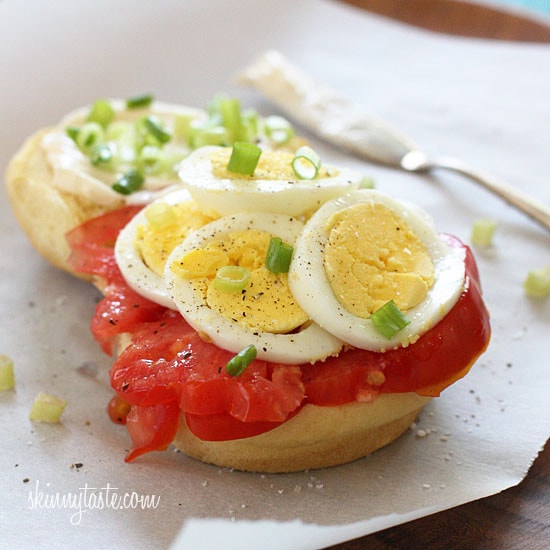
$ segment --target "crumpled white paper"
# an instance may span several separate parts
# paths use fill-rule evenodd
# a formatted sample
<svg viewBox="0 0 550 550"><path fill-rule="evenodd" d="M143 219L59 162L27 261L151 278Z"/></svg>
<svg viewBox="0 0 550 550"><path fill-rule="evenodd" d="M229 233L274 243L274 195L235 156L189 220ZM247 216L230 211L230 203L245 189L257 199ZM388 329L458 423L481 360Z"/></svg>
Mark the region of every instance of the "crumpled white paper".
<svg viewBox="0 0 550 550"><path fill-rule="evenodd" d="M365 459L343 467L288 475L261 475L233 472L202 464L171 451L151 454L129 465L122 461L129 441L124 429L111 424L104 411L111 394L108 384L109 358L103 356L89 334L88 325L98 294L92 287L53 269L35 254L14 220L3 188L0 203L1 298L0 351L15 358L17 391L0 394L0 426L3 436L0 470L2 542L8 547L156 548L209 548L216 540L242 550L276 542L278 548L316 548L352 538L495 493L520 482L550 432L548 399L550 302L526 299L521 285L529 269L550 264L549 235L499 200L462 178L446 174L430 178L404 174L371 164L310 138L321 156L373 176L379 189L415 202L432 214L439 229L468 241L472 221L487 216L499 222L493 248L476 251L486 300L492 315L493 338L489 349L467 377L450 388L424 410L416 426L394 444ZM272 114L273 106L259 95L234 83L233 77L261 51L277 48L313 76L404 133L432 154L452 154L499 176L548 203L550 88L550 46L450 38L411 29L327 0L163 1L149 3L126 0L43 1L30 4L21 0L0 2L0 68L4 76L1 102L0 163L3 169L24 138L40 127L55 123L67 112L99 97L126 96L152 90L159 99L202 107L219 91L240 95L244 104ZM48 391L69 400L61 426L32 425L27 418L31 402L38 391Z"/></svg>

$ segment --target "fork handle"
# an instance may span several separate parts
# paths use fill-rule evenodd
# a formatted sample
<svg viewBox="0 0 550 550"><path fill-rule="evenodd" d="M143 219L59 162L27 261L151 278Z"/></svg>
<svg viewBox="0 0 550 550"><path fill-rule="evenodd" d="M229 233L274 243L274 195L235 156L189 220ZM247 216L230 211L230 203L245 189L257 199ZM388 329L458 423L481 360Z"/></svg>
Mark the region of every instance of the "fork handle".
<svg viewBox="0 0 550 550"><path fill-rule="evenodd" d="M550 207L520 191L516 188L488 174L481 171L472 169L461 162L451 158L440 158L430 162L429 169L435 169L440 168L449 170L460 174L471 179L492 193L500 197L510 205L521 211L550 232Z"/></svg>

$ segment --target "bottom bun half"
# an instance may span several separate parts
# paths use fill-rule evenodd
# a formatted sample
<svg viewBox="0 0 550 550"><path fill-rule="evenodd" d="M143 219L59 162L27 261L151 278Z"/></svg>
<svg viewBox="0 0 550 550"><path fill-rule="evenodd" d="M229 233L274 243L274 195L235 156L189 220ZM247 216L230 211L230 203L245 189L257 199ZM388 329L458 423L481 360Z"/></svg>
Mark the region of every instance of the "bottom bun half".
<svg viewBox="0 0 550 550"><path fill-rule="evenodd" d="M423 407L432 398L420 396L414 393L381 394L371 403L356 402L338 406L325 407L308 404L295 416L275 429L253 437L227 441L203 441L192 434L182 414L179 430L173 442L174 446L186 455L207 463L238 470L268 473L284 473L323 468L347 463L363 457L387 445L403 434L415 419Z"/></svg>

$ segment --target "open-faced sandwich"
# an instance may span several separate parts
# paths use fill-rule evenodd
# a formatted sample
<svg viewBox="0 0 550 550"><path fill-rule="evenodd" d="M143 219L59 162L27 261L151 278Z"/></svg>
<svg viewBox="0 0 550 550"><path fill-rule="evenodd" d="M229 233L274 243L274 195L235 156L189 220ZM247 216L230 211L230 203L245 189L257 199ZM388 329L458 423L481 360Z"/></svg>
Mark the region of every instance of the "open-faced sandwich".
<svg viewBox="0 0 550 550"><path fill-rule="evenodd" d="M220 98L206 111L162 104L144 96L126 101L101 101L32 136L15 156L6 175L9 195L18 219L36 248L56 266L92 281L104 293L91 322L93 334L106 353L115 355L110 378L115 395L107 408L113 421L126 424L133 445L126 460L173 445L189 456L221 466L261 472L287 472L343 464L373 452L402 435L428 401L464 375L487 346L490 338L489 315L483 303L475 261L469 248L453 236L438 234L429 216L418 207L364 186L362 174L323 163L284 119L243 111L233 98Z"/></svg>

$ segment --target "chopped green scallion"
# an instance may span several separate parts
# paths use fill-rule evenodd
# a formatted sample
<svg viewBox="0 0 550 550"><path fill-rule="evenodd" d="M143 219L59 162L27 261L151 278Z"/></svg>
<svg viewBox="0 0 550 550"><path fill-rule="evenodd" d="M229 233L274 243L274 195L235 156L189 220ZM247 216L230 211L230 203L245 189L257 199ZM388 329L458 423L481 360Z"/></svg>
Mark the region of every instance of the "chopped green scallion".
<svg viewBox="0 0 550 550"><path fill-rule="evenodd" d="M293 253L293 247L278 237L271 237L266 256L265 263L266 268L273 273L288 273Z"/></svg>
<svg viewBox="0 0 550 550"><path fill-rule="evenodd" d="M102 126L96 122L87 122L80 128L76 137L76 142L79 148L84 152L88 154L90 153L103 142L104 136L104 131Z"/></svg>
<svg viewBox="0 0 550 550"><path fill-rule="evenodd" d="M7 391L13 389L15 386L15 380L13 364L12 360L9 356L1 354L0 357L0 391Z"/></svg>
<svg viewBox="0 0 550 550"><path fill-rule="evenodd" d="M222 124L230 133L233 141L238 141L243 139L242 131L243 130L240 101L235 98L230 98L222 97L219 103L219 110L222 120Z"/></svg>
<svg viewBox="0 0 550 550"><path fill-rule="evenodd" d="M66 401L50 394L40 392L35 399L30 411L29 418L30 420L38 422L55 423L59 422L62 414L67 404Z"/></svg>
<svg viewBox="0 0 550 550"><path fill-rule="evenodd" d="M253 175L262 152L261 148L249 142L236 142L233 146L231 155L227 167L228 171L244 175Z"/></svg>
<svg viewBox="0 0 550 550"><path fill-rule="evenodd" d="M87 122L94 122L98 124L103 128L106 128L113 119L115 115L115 112L112 106L107 100L100 99L95 101L92 105L89 113L87 117Z"/></svg>
<svg viewBox="0 0 550 550"><path fill-rule="evenodd" d="M296 152L292 161L292 168L297 177L301 179L314 179L317 177L321 164L320 156L309 146L301 146Z"/></svg>
<svg viewBox="0 0 550 550"><path fill-rule="evenodd" d="M250 272L247 268L240 266L222 266L217 271L213 283L213 287L224 292L231 293L238 292L244 290L248 284L250 279Z"/></svg>
<svg viewBox="0 0 550 550"><path fill-rule="evenodd" d="M146 139L151 138L153 142L162 145L168 143L171 139L171 135L163 128L159 119L154 116L148 116L137 121L138 129L141 130L142 134Z"/></svg>
<svg viewBox="0 0 550 550"><path fill-rule="evenodd" d="M496 226L496 221L491 219L476 219L472 226L471 237L471 241L473 245L481 247L488 247L492 245Z"/></svg>
<svg viewBox="0 0 550 550"><path fill-rule="evenodd" d="M375 312L370 318L375 328L384 336L388 339L391 339L394 335L407 326L410 322L395 304L393 300L390 300Z"/></svg>
<svg viewBox="0 0 550 550"><path fill-rule="evenodd" d="M140 94L126 99L126 108L131 109L140 108L149 106L152 102L155 97L151 94Z"/></svg>
<svg viewBox="0 0 550 550"><path fill-rule="evenodd" d="M144 212L145 217L151 226L156 229L162 229L174 224L179 220L174 206L163 202L155 202L146 208Z"/></svg>
<svg viewBox="0 0 550 550"><path fill-rule="evenodd" d="M103 167L110 164L113 158L114 154L113 146L109 144L101 144L92 151L90 155L90 161L92 165L97 166L101 166Z"/></svg>
<svg viewBox="0 0 550 550"><path fill-rule="evenodd" d="M251 344L238 353L238 354L228 361L225 368L228 374L232 376L237 376L241 375L249 364L255 359L257 355L257 351L255 346Z"/></svg>
<svg viewBox="0 0 550 550"><path fill-rule="evenodd" d="M144 177L142 173L138 170L134 168L129 170L118 179L117 182L112 185L112 189L117 192L124 195L129 195L139 190L142 186L144 182Z"/></svg>
<svg viewBox="0 0 550 550"><path fill-rule="evenodd" d="M528 272L527 276L524 282L524 289L526 294L531 297L538 298L543 298L550 295L550 266L534 269Z"/></svg>
<svg viewBox="0 0 550 550"><path fill-rule="evenodd" d="M288 143L293 138L295 133L293 127L289 121L283 117L274 115L265 118L264 125L266 136L277 145L282 145Z"/></svg>

